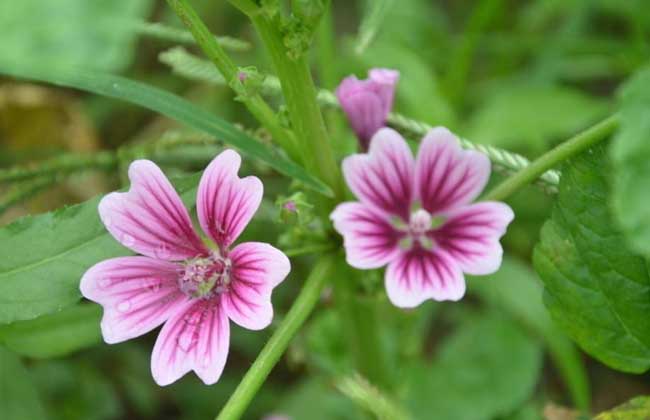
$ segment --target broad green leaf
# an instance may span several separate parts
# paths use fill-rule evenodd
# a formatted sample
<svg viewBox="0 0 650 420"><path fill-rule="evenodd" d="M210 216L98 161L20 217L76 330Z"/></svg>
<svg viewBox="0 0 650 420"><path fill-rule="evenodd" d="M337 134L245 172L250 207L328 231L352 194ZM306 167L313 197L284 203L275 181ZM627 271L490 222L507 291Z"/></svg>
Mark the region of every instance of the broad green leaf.
<svg viewBox="0 0 650 420"><path fill-rule="evenodd" d="M0 56L3 62L22 63L32 60L28 63L46 71L52 64L83 65L106 71L120 71L130 64L133 58L135 48L136 34L131 28L130 20L141 20L148 14L152 4L152 0L119 0L103 1L69 0L46 1L38 0L0 1L0 26L2 33L0 40Z"/></svg>
<svg viewBox="0 0 650 420"><path fill-rule="evenodd" d="M650 396L638 396L623 404L596 416L594 420L646 420L650 418Z"/></svg>
<svg viewBox="0 0 650 420"><path fill-rule="evenodd" d="M295 385L287 392L285 392L286 398L280 401L274 414L285 415L292 419L327 420L349 420L361 418L354 404L336 390L322 378L315 377Z"/></svg>
<svg viewBox="0 0 650 420"><path fill-rule="evenodd" d="M543 339L546 347L564 380L576 407L586 410L590 407L590 394L587 374L580 354L570 340L555 326L543 304L542 298L543 288L537 276L531 267L514 258L505 257L499 271L485 278L474 278L470 280L469 289L477 293L494 307L503 310L520 323L532 334Z"/></svg>
<svg viewBox="0 0 650 420"><path fill-rule="evenodd" d="M647 262L625 246L624 236L615 226L610 212L607 176L609 167L604 147L598 146L570 161L563 171L558 199L550 219L543 227L540 242L534 251L534 266L545 285L545 303L553 318L583 349L610 367L627 372L643 372L650 368L650 324L647 317L650 312L650 279Z"/></svg>
<svg viewBox="0 0 650 420"><path fill-rule="evenodd" d="M0 313L0 324L36 318L41 315L58 311L80 300L79 282L82 275L90 266L104 259L130 254L128 250L115 241L105 229L98 216L97 207L100 198L95 198L86 202L53 212L35 216L28 216L0 229ZM193 175L174 181L175 186L186 204L194 203L198 175Z"/></svg>
<svg viewBox="0 0 650 420"><path fill-rule="evenodd" d="M437 357L431 365L416 366L409 377L407 398L414 418L430 418L435 412L435 418L450 420L486 420L505 415L515 410L529 398L537 382L542 362L542 353L539 345L515 324L495 314L485 314L480 317L471 317L447 339L443 342Z"/></svg>
<svg viewBox="0 0 650 420"><path fill-rule="evenodd" d="M14 354L0 346L0 414L3 420L48 419L40 400L36 389L31 379L27 370L22 364L19 358Z"/></svg>
<svg viewBox="0 0 650 420"><path fill-rule="evenodd" d="M264 162L281 173L325 195L332 195L332 190L321 181L307 173L304 169L276 151L275 149L256 140L230 123L213 115L209 112L196 106L180 97L149 85L121 77L81 68L58 66L54 66L45 70L34 66L17 64L3 60L0 64L0 73L13 77L34 80L83 90L133 103L157 112L217 138L227 144L235 147L248 157Z"/></svg>
<svg viewBox="0 0 650 420"><path fill-rule="evenodd" d="M612 160L613 173L612 200L615 217L634 249L646 256L650 255L650 181L650 112L650 68L646 68L634 76L630 81L626 83L621 93L620 128L611 146L610 153Z"/></svg>
<svg viewBox="0 0 650 420"><path fill-rule="evenodd" d="M586 126L596 121L607 113L608 106L605 101L566 87L527 85L503 86L481 105L468 124L467 137L475 141L500 147L539 152L545 150L550 141L569 136Z"/></svg>
<svg viewBox="0 0 650 420"><path fill-rule="evenodd" d="M16 353L33 358L45 358L61 356L93 345L102 341L99 326L102 311L100 305L90 304L81 304L66 308L59 312L39 317L33 320L19 321L6 325L0 325L0 343Z"/></svg>

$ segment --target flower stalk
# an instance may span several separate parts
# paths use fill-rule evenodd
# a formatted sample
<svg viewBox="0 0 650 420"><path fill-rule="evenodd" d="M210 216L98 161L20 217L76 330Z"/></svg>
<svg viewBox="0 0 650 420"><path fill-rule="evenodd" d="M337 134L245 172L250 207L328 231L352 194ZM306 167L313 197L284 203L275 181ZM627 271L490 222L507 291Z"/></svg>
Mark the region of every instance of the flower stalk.
<svg viewBox="0 0 650 420"><path fill-rule="evenodd" d="M553 168L565 160L574 156L586 150L597 143L606 139L619 127L619 118L618 114L614 114L560 144L534 161L528 166L522 169L514 175L504 181L492 190L484 197L484 200L493 201L502 201L529 184L550 169Z"/></svg>
<svg viewBox="0 0 650 420"><path fill-rule="evenodd" d="M284 352L299 329L317 304L323 288L327 281L332 275L336 260L332 255L321 258L306 281L293 305L274 333L264 347L217 417L216 420L234 420L240 418L267 377Z"/></svg>
<svg viewBox="0 0 650 420"><path fill-rule="evenodd" d="M238 79L239 69L231 59L191 6L187 0L167 0L170 6L193 35L197 43L223 76L227 82L242 83ZM295 138L291 132L282 127L274 111L258 93L239 95L239 99L243 102L258 121L270 132L272 136L293 160L301 160Z"/></svg>

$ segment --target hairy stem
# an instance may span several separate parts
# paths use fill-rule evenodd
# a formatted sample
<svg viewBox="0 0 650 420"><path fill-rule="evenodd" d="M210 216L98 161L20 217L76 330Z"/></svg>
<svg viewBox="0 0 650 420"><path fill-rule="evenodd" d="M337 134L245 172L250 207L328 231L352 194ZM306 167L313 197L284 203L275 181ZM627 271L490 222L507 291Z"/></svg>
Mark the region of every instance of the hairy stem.
<svg viewBox="0 0 650 420"><path fill-rule="evenodd" d="M584 151L595 144L608 138L617 128L619 124L619 116L614 114L562 143L553 149L549 151L518 172L514 175L504 181L488 193L483 199L487 200L502 201L532 182L549 169L554 167L563 161Z"/></svg>
<svg viewBox="0 0 650 420"><path fill-rule="evenodd" d="M337 198L341 198L343 193L342 182L339 169L336 162L320 108L317 101L317 92L311 74L306 54L302 54L298 57L289 57L288 52L283 42L283 36L279 29L262 14L258 13L249 16L266 47L280 81L292 125L298 139L298 143L305 149L303 154L305 165L332 188ZM325 207L324 211L330 210Z"/></svg>
<svg viewBox="0 0 650 420"><path fill-rule="evenodd" d="M70 154L64 155L42 162L9 168L0 170L0 182L12 182L25 180L40 177L50 176L58 174L68 174L88 169L101 169L106 170L115 168L117 164L116 154L113 152L104 151L91 154Z"/></svg>
<svg viewBox="0 0 650 420"><path fill-rule="evenodd" d="M191 6L187 0L166 0L170 6L193 35L197 43L223 76L227 83L241 83L238 79L239 69L231 59ZM259 94L243 94L238 97L247 107L256 119L270 132L273 137L292 159L296 160L300 158L295 139L290 131L282 127L274 111Z"/></svg>
<svg viewBox="0 0 650 420"><path fill-rule="evenodd" d="M289 344L318 302L321 292L327 280L332 276L332 272L335 265L335 257L327 256L320 260L306 281L299 295L284 319L264 347L217 417L217 420L235 420L240 418L271 371L287 348Z"/></svg>

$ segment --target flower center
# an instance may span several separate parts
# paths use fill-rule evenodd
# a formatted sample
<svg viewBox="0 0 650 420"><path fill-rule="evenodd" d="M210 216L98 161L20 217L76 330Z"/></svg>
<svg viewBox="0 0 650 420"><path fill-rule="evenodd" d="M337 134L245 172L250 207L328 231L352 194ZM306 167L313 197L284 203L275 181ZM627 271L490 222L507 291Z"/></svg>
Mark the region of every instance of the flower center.
<svg viewBox="0 0 650 420"><path fill-rule="evenodd" d="M180 290L188 296L194 298L202 298L206 299L228 290L231 279L230 275L231 269L231 262L229 258L225 258L215 251L208 257L201 257L187 260L183 263L184 267L178 280Z"/></svg>
<svg viewBox="0 0 650 420"><path fill-rule="evenodd" d="M415 236L419 236L425 233L432 228L432 217L427 211L423 209L419 209L411 214L409 222L409 230L411 234Z"/></svg>

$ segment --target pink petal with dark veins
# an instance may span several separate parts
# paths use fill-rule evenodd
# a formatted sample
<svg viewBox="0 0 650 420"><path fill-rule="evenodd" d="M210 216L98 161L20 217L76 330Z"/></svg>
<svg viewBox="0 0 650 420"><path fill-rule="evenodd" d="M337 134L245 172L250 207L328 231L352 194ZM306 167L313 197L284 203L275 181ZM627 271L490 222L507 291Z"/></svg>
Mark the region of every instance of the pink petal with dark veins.
<svg viewBox="0 0 650 420"><path fill-rule="evenodd" d="M385 213L402 217L405 221L409 219L410 208L413 195L414 173L414 159L411 151L406 142L398 132L388 128L383 128L373 137L368 154L356 154L343 159L343 172L348 186L361 202Z"/></svg>
<svg viewBox="0 0 650 420"><path fill-rule="evenodd" d="M402 253L388 265L385 276L385 283L388 297L395 306L409 308L417 306L429 298L439 301L448 300L456 301L462 298L465 292L465 282L462 272L452 257L442 250L429 251L419 247L415 247L409 251Z"/></svg>
<svg viewBox="0 0 650 420"><path fill-rule="evenodd" d="M157 339L152 353L151 368L154 379L161 386L169 385L183 376L192 369L204 383L209 385L216 383L221 375L227 358L229 347L229 320L219 301L219 297L209 299L196 299L190 302L180 311L166 322Z"/></svg>
<svg viewBox="0 0 650 420"><path fill-rule="evenodd" d="M230 256L232 263L230 289L222 295L222 300L225 311L232 321L247 329L256 330L263 329L271 323L273 316L273 308L271 302L271 295L273 288L283 281L290 271L291 267L289 260L284 253L268 244L257 242L247 242L238 245L231 251Z"/></svg>
<svg viewBox="0 0 650 420"><path fill-rule="evenodd" d="M179 266L174 263L138 256L113 258L101 262L88 269L81 280L80 287L83 296L102 305L105 311L101 323L102 334L105 341L110 344L124 341L145 334L160 325L179 310L187 299L180 291L177 284Z"/></svg>
<svg viewBox="0 0 650 420"><path fill-rule="evenodd" d="M113 237L126 247L138 253L154 258L165 260L183 260L207 253L205 246L194 231L189 215L179 196L161 170L153 162L146 160L136 160L129 166L129 177L131 181L131 189L125 193L110 193L101 200L98 211L104 224Z"/></svg>
<svg viewBox="0 0 650 420"><path fill-rule="evenodd" d="M448 213L448 218L445 224L430 234L438 246L444 249L458 264L463 272L474 275L484 275L494 273L501 264L503 251L499 240L505 233L508 225L514 219L514 214L510 207L503 203L497 202L481 202L459 208Z"/></svg>
<svg viewBox="0 0 650 420"><path fill-rule="evenodd" d="M415 195L421 202L422 207L434 215L471 202L482 192L490 176L490 161L483 153L462 150L456 136L446 129L441 127L437 127L430 131L422 141L417 157L415 174L416 190Z"/></svg>
<svg viewBox="0 0 650 420"><path fill-rule="evenodd" d="M227 150L216 156L206 169L200 181L197 197L197 209L199 222L204 232L214 240L223 250L233 243L245 228L260 205L263 193L263 185L259 179L252 176L240 178L237 174L241 164L241 156L233 150Z"/></svg>
<svg viewBox="0 0 650 420"><path fill-rule="evenodd" d="M396 257L399 251L398 243L402 235L394 229L385 215L369 206L356 202L347 202L338 205L330 217L334 224L335 229L343 236L347 262L353 267L363 269L369 269L382 267Z"/></svg>

